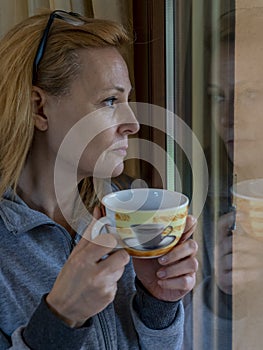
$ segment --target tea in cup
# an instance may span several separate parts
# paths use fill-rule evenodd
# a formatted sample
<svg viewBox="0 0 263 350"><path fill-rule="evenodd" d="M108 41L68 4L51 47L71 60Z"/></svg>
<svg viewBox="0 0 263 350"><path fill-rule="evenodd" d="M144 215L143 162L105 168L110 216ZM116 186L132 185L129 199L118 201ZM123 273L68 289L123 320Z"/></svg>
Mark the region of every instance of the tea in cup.
<svg viewBox="0 0 263 350"><path fill-rule="evenodd" d="M102 202L106 211L106 216L99 219L93 227L91 236L93 240L98 235L106 231L115 235L119 243L117 248L125 248L131 256L143 258L150 258L160 256L167 252L178 243L184 230L188 211L189 200L184 194L177 192L162 189L146 188L138 188L114 192L103 197Z"/></svg>

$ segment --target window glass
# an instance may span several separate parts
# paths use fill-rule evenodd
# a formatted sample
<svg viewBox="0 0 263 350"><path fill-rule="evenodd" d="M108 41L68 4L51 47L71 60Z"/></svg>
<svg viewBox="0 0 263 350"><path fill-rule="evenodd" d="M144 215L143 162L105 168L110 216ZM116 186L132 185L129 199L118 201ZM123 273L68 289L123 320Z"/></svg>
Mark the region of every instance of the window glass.
<svg viewBox="0 0 263 350"><path fill-rule="evenodd" d="M175 2L167 0L166 13L167 19L173 13L173 36L169 30L166 37L167 90L173 91L174 105L174 112L188 124L193 133L191 139L185 137L186 142L192 144L192 159L185 159L185 150L177 145L167 150L174 156L184 184L183 189L192 199L191 212L199 217L199 225L195 238L199 244L199 254L200 268L197 284L192 294L185 299L186 320L184 349L262 349L262 317L263 305L261 296L263 257L263 168L262 163L263 139L261 135L263 129L262 106L262 67L263 44L259 37L263 26L263 5L261 1L230 0L226 1L221 0L179 1ZM199 216L199 205L206 194L206 166L201 162L193 138L197 138L204 152L209 175L208 182L208 191L203 209ZM195 191L196 174L204 174L198 179L199 191ZM171 169L167 168L167 177L175 176ZM176 183L168 179L167 183L176 188ZM178 126L175 122L174 133L178 132ZM166 100L169 106L169 93Z"/></svg>

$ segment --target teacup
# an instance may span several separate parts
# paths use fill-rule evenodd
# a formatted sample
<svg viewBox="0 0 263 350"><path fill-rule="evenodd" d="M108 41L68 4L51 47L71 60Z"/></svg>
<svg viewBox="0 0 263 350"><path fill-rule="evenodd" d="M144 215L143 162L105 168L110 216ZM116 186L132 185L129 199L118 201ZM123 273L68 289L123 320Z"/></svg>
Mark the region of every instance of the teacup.
<svg viewBox="0 0 263 350"><path fill-rule="evenodd" d="M189 200L184 194L163 189L145 188L138 188L114 192L103 197L102 202L106 210L106 216L99 219L92 228L92 240L98 235L106 231L115 235L118 241L118 248L125 248L129 254L136 257L147 258L155 257L163 255L178 243L184 230L188 211Z"/></svg>
<svg viewBox="0 0 263 350"><path fill-rule="evenodd" d="M235 184L232 190L233 198L233 202L236 207L237 218L236 216L236 226L242 229L246 233L256 238L263 239L263 179L253 179L247 180Z"/></svg>

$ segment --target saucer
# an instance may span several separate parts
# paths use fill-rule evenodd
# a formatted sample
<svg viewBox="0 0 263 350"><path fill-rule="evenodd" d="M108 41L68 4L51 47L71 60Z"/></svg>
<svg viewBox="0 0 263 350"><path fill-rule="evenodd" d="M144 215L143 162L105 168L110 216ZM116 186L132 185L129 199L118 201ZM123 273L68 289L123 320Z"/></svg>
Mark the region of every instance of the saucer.
<svg viewBox="0 0 263 350"><path fill-rule="evenodd" d="M124 247L127 252L132 256L138 258L146 259L151 258L156 258L161 256L168 252L177 242L180 238L173 235L169 236L164 237L162 241L155 247L151 249L151 248L144 247L140 245L137 239L132 237L124 239Z"/></svg>

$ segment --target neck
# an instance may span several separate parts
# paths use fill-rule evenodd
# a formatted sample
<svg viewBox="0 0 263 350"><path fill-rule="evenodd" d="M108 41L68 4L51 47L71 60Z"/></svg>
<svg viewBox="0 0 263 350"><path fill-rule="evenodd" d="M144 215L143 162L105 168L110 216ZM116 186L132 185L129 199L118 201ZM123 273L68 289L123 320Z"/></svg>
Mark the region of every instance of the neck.
<svg viewBox="0 0 263 350"><path fill-rule="evenodd" d="M18 194L27 205L33 209L41 212L45 214L53 220L67 229L71 234L73 231L66 218L71 218L77 193L77 184L70 186L70 183L67 178L67 174L70 174L64 169L58 169L59 184L55 186L54 165L56 160L49 157L45 157L45 154L38 156L33 155L32 150L28 156L26 164L22 172L18 185Z"/></svg>

